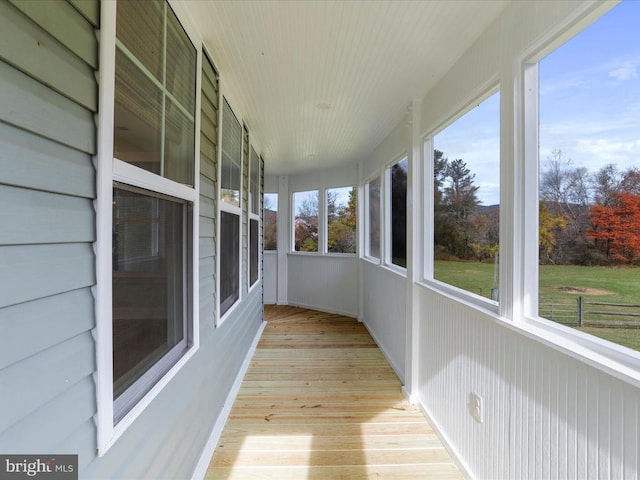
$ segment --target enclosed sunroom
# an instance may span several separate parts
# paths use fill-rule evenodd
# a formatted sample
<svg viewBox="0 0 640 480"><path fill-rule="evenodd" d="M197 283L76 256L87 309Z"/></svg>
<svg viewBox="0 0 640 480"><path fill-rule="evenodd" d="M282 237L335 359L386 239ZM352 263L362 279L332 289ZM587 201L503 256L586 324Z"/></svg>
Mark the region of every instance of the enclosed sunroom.
<svg viewBox="0 0 640 480"><path fill-rule="evenodd" d="M432 427L459 475L477 478L636 478L640 469L640 280L640 48L638 3L582 0L392 1L0 0L0 457L77 455L78 478L203 478L266 324L264 314L287 306L351 318L365 328L391 369L400 393ZM361 479L381 473L362 468Z"/></svg>

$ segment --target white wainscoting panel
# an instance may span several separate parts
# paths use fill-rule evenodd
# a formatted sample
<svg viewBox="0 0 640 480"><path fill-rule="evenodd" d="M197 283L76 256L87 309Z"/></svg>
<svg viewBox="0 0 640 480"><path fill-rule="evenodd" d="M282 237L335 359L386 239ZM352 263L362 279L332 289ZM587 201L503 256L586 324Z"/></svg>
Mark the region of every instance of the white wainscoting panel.
<svg viewBox="0 0 640 480"><path fill-rule="evenodd" d="M640 467L640 390L504 326L489 314L484 314L425 288L420 291L420 362L418 399L460 461L474 478L580 478L637 478ZM482 424L472 417L469 396L473 392L482 398Z"/></svg>
<svg viewBox="0 0 640 480"><path fill-rule="evenodd" d="M354 256L321 255L301 254L289 254L288 259L288 304L356 317L358 316L358 259Z"/></svg>
<svg viewBox="0 0 640 480"><path fill-rule="evenodd" d="M384 267L362 260L364 291L363 305L364 309L362 316L363 321L400 379L404 384L406 339L406 285L407 281L405 277Z"/></svg>

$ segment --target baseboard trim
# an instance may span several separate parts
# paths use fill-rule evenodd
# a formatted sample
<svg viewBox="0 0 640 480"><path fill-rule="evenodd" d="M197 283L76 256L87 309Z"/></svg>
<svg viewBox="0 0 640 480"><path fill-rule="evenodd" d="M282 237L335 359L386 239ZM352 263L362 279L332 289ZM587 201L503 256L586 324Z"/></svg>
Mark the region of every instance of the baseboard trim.
<svg viewBox="0 0 640 480"><path fill-rule="evenodd" d="M208 467L224 428L246 373L257 348L260 339L267 322L263 321L258 330L247 353L235 380L233 385L228 394L223 407L214 425L191 477L194 480L204 480Z"/></svg>
<svg viewBox="0 0 640 480"><path fill-rule="evenodd" d="M461 458L458 452L449 441L448 437L443 432L439 425L428 412L428 410L422 402L418 399L414 405L417 405L421 412L430 424L433 429L456 465L464 476L468 479L474 478L471 474L469 469L465 462Z"/></svg>

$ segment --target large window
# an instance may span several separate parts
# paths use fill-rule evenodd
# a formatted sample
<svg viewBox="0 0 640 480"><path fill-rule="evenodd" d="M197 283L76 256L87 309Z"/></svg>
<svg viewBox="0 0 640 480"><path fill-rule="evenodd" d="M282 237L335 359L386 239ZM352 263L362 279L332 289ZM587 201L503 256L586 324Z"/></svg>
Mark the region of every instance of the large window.
<svg viewBox="0 0 640 480"><path fill-rule="evenodd" d="M113 161L112 210L112 314L113 424L118 423L181 358L193 342L192 293L193 207L198 195L194 188L195 158L195 116L196 50L168 4L161 1L138 2L122 1L117 3L116 20L115 83Z"/></svg>
<svg viewBox="0 0 640 480"><path fill-rule="evenodd" d="M342 187L340 188L332 188L326 190L327 200L326 212L327 222L327 252L332 253L356 253L356 225L357 203L357 187Z"/></svg>
<svg viewBox="0 0 640 480"><path fill-rule="evenodd" d="M434 257L433 274L435 279L494 301L498 301L499 205L499 195L500 147L499 92L479 103L436 135L433 140L434 224Z"/></svg>
<svg viewBox="0 0 640 480"><path fill-rule="evenodd" d="M388 250L386 262L406 269L406 256L407 252L406 243L407 211L407 188L408 158L405 157L387 169L386 174L386 179L388 187L385 191L389 192L387 199L387 234L388 241L386 242Z"/></svg>
<svg viewBox="0 0 640 480"><path fill-rule="evenodd" d="M222 151L221 174L220 229L220 318L240 299L240 276L241 266L240 261L241 217L242 213L240 203L241 181L241 169L243 128L225 98L223 110L221 149Z"/></svg>
<svg viewBox="0 0 640 480"><path fill-rule="evenodd" d="M277 250L277 226L278 204L278 193L264 193L263 216L263 220L264 230L263 235L264 251L272 251Z"/></svg>
<svg viewBox="0 0 640 480"><path fill-rule="evenodd" d="M381 190L381 181L379 176L367 183L365 188L367 217L366 244L366 256L380 260L380 240L381 212L380 208Z"/></svg>
<svg viewBox="0 0 640 480"><path fill-rule="evenodd" d="M636 350L640 350L640 310L637 306L640 294L640 172L638 160L640 156L640 112L637 107L640 96L640 40L636 22L640 15L640 3L630 1L621 3L593 24L539 62L539 269L538 314L543 317Z"/></svg>
<svg viewBox="0 0 640 480"><path fill-rule="evenodd" d="M319 192L315 190L311 191L295 192L293 196L294 228L294 250L297 252L318 252L318 220Z"/></svg>

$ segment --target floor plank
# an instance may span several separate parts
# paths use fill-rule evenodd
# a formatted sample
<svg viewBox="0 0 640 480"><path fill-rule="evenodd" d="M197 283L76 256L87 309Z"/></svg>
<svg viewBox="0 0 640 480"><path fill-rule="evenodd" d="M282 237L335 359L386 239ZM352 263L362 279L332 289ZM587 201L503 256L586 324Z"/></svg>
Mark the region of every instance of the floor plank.
<svg viewBox="0 0 640 480"><path fill-rule="evenodd" d="M266 327L208 469L206 478L210 480L231 479L367 479L371 478L412 479L430 478L455 479L463 478L435 433L420 411L403 399L399 380L364 327L352 318L286 306L266 306L265 313Z"/></svg>

